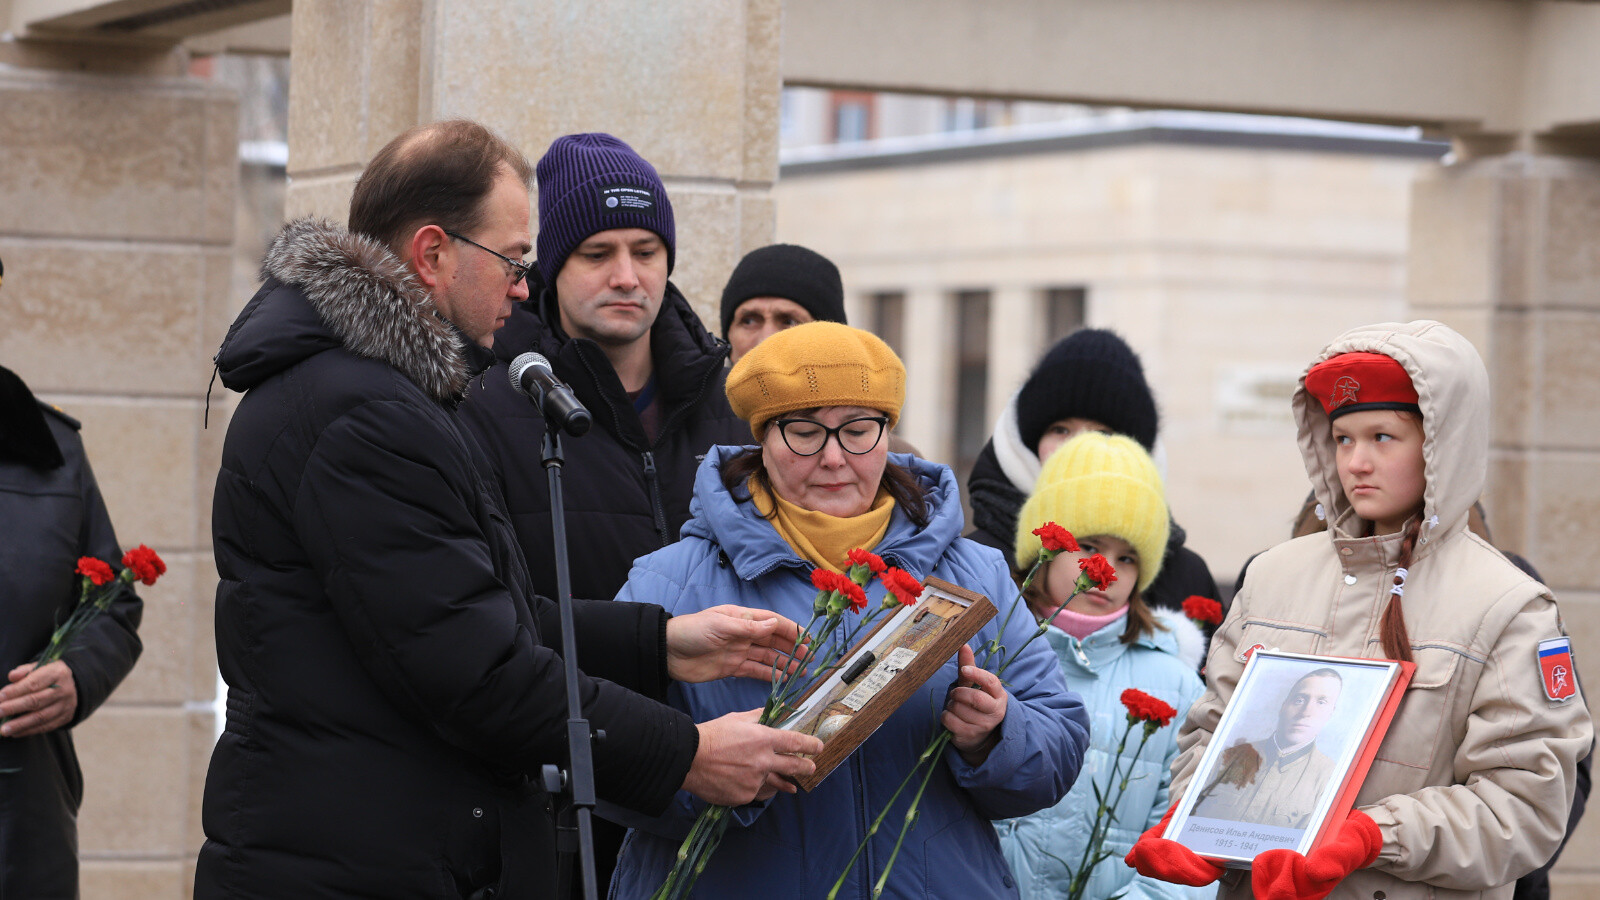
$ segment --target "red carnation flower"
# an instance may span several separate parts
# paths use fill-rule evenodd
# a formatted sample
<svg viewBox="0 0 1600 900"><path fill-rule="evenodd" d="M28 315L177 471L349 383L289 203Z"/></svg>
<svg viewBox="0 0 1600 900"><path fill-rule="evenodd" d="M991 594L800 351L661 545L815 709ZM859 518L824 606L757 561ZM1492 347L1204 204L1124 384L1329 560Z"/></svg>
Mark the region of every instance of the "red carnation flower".
<svg viewBox="0 0 1600 900"><path fill-rule="evenodd" d="M853 581L845 580L839 588L839 592L848 599L852 607L858 611L865 608L867 600L863 587L854 583Z"/></svg>
<svg viewBox="0 0 1600 900"><path fill-rule="evenodd" d="M1043 549L1052 553L1067 552L1080 552L1080 547L1071 532L1053 522L1048 522L1039 528L1034 529L1032 533L1040 538Z"/></svg>
<svg viewBox="0 0 1600 900"><path fill-rule="evenodd" d="M820 591L834 591L837 586L837 574L828 569L820 568L814 568L811 574L811 580L814 586Z"/></svg>
<svg viewBox="0 0 1600 900"><path fill-rule="evenodd" d="M1114 566L1100 554L1096 554L1080 559L1078 563L1080 568L1094 589L1102 591L1112 583L1118 580Z"/></svg>
<svg viewBox="0 0 1600 900"><path fill-rule="evenodd" d="M1202 626L1212 626L1219 625L1223 619L1223 612L1220 602L1211 598L1198 595L1192 595L1183 601L1182 608L1184 614Z"/></svg>
<svg viewBox="0 0 1600 900"><path fill-rule="evenodd" d="M874 574L882 574L887 568L886 563L877 555L861 548L849 550L848 559L852 565L865 566Z"/></svg>
<svg viewBox="0 0 1600 900"><path fill-rule="evenodd" d="M93 585L102 586L111 582L116 576L110 566L102 560L91 557L82 557L77 561L76 573L88 578Z"/></svg>
<svg viewBox="0 0 1600 900"><path fill-rule="evenodd" d="M913 576L901 569L894 567L887 567L880 577L887 590L903 605L914 605L923 590L923 585Z"/></svg>
<svg viewBox="0 0 1600 900"><path fill-rule="evenodd" d="M1152 723L1158 727L1166 727L1178 713L1175 708L1161 700L1137 689L1130 688L1121 693L1121 700L1127 711L1130 724L1141 722Z"/></svg>
<svg viewBox="0 0 1600 900"><path fill-rule="evenodd" d="M148 586L154 584L158 578L167 571L166 565L156 552L142 544L124 553L122 561L124 566L132 570L137 580Z"/></svg>

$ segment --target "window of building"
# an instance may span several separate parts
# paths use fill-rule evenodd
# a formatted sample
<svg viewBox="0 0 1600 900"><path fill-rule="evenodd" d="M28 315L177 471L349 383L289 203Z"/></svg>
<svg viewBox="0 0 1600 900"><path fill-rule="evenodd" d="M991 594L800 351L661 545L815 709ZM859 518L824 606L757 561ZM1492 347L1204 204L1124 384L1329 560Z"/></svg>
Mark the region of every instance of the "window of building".
<svg viewBox="0 0 1600 900"><path fill-rule="evenodd" d="M945 99L941 123L942 130L948 132L978 130L1008 125L1012 123L1011 105L1007 101L993 100L982 100L965 97L951 97Z"/></svg>
<svg viewBox="0 0 1600 900"><path fill-rule="evenodd" d="M874 94L865 92L834 91L831 96L832 118L834 129L834 142L841 143L864 141L873 137L873 112Z"/></svg>
<svg viewBox="0 0 1600 900"><path fill-rule="evenodd" d="M881 338L903 359L905 358L903 341L905 297L904 292L878 292L870 296L870 330Z"/></svg>
<svg viewBox="0 0 1600 900"><path fill-rule="evenodd" d="M962 501L970 522L970 502L966 494L967 476L989 436L989 416L986 406L988 386L990 292L985 290L969 290L956 293L955 333L952 344L956 349L955 434L954 468L962 488Z"/></svg>
<svg viewBox="0 0 1600 900"><path fill-rule="evenodd" d="M1086 311L1086 289L1081 287L1054 287L1044 290L1044 303L1046 348L1085 325Z"/></svg>

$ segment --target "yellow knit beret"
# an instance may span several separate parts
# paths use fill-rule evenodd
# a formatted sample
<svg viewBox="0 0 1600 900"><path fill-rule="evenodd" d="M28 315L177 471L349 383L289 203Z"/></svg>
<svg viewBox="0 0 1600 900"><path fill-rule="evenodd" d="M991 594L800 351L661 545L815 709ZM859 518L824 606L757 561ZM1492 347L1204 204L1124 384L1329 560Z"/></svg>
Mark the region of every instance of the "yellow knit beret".
<svg viewBox="0 0 1600 900"><path fill-rule="evenodd" d="M1103 534L1118 537L1132 545L1139 555L1138 591L1143 592L1159 573L1169 535L1169 516L1162 480L1151 458L1136 441L1124 436L1085 431L1066 442L1046 460L1034 491L1020 510L1015 546L1017 565L1026 572L1040 553L1040 539L1031 532L1046 522L1055 522L1080 539Z"/></svg>
<svg viewBox="0 0 1600 900"><path fill-rule="evenodd" d="M837 322L815 321L779 331L758 344L734 365L726 380L726 394L734 413L749 423L755 439L762 440L767 423L783 413L819 407L856 406L882 411L888 416L891 429L897 423L904 400L906 375L903 363L888 345L874 334Z"/></svg>

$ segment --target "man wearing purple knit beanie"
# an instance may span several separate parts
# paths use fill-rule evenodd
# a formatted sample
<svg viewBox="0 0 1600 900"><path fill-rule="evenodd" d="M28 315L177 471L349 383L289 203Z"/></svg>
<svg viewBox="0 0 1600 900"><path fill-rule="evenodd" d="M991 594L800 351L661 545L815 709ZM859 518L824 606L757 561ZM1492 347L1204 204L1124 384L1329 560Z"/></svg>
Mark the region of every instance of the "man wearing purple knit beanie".
<svg viewBox="0 0 1600 900"><path fill-rule="evenodd" d="M634 559L674 541L687 518L696 468L711 445L749 443L749 428L729 409L724 390L726 345L709 333L684 297L668 279L677 257L672 204L654 167L620 139L606 133L586 133L558 137L537 164L537 279L530 273L530 295L495 336L497 363L470 392L461 412L499 472L512 520L537 592L557 595L547 479L538 457L545 426L538 408L511 388L505 366L521 352L536 351L549 359L557 375L594 415L595 426L584 436L565 441L564 490L573 596L609 601L624 584ZM622 833L597 820L597 865L603 891Z"/></svg>

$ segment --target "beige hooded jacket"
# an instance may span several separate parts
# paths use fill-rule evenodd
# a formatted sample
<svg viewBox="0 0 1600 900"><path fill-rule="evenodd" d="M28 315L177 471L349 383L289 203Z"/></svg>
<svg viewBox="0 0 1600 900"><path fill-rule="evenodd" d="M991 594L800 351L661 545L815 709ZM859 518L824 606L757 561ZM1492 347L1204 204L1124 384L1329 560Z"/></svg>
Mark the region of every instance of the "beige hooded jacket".
<svg viewBox="0 0 1600 900"><path fill-rule="evenodd" d="M1418 392L1424 423L1424 518L1405 588L1404 615L1417 670L1355 803L1381 830L1384 843L1375 863L1343 880L1331 897L1370 900L1473 896L1510 898L1514 879L1543 864L1556 849L1565 829L1578 760L1591 744L1592 724L1582 695L1557 703L1546 697L1536 653L1539 641L1565 634L1553 596L1465 527L1469 509L1485 487L1489 441L1489 391L1486 370L1475 350L1461 335L1434 321L1355 328L1334 341L1312 364L1348 351L1385 353L1405 366ZM1181 797L1243 670L1243 652L1252 647L1350 657L1383 657L1379 629L1399 556L1400 534L1370 537L1342 493L1327 416L1302 380L1293 400L1302 456L1331 529L1277 546L1257 557L1210 649L1205 695L1192 707L1181 729L1172 795ZM1248 872L1225 875L1220 896L1250 896Z"/></svg>

